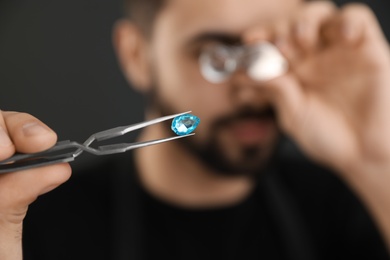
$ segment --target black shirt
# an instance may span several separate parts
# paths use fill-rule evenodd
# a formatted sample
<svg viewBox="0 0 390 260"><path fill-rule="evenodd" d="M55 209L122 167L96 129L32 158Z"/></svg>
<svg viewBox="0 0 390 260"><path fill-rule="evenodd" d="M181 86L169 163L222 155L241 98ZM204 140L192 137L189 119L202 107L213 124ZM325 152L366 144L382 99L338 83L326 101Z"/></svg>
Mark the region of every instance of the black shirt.
<svg viewBox="0 0 390 260"><path fill-rule="evenodd" d="M139 185L131 152L122 155L108 156L89 169L76 169L69 181L50 193L44 195L31 205L24 224L24 260L105 259L123 260L176 259L194 260L221 259L225 260L236 259L248 260L257 259L295 259L299 260L346 259L390 259L381 236L372 220L361 203L341 181L334 174L323 168L306 161L285 160L276 162L275 166L263 173L259 179L255 190L244 201L232 206L213 209L194 210L177 207L152 196Z"/></svg>

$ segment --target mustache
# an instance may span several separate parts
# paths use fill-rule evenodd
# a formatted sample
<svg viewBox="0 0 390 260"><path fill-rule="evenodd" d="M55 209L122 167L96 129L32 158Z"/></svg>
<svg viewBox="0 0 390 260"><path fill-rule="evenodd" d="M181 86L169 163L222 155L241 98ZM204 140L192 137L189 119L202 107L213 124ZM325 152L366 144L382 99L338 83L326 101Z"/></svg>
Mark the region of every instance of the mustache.
<svg viewBox="0 0 390 260"><path fill-rule="evenodd" d="M274 107L270 105L268 106L260 108L262 109L258 109L247 107L245 107L240 109L233 114L228 115L221 117L214 122L213 125L216 128L224 127L230 125L235 122L242 120L248 119L261 120L276 120L276 112Z"/></svg>

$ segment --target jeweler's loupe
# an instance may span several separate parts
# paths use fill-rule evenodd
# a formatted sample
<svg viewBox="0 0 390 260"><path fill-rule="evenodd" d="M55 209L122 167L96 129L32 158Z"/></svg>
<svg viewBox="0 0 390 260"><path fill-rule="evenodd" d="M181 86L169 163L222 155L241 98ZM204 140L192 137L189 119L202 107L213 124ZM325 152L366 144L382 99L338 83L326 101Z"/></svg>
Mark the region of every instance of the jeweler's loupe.
<svg viewBox="0 0 390 260"><path fill-rule="evenodd" d="M274 45L264 41L253 45L230 46L221 44L212 44L203 49L199 57L200 72L206 80L212 83L221 83L225 81L235 72L240 69L244 69L250 78L257 81L266 81L282 75L288 70L288 62Z"/></svg>

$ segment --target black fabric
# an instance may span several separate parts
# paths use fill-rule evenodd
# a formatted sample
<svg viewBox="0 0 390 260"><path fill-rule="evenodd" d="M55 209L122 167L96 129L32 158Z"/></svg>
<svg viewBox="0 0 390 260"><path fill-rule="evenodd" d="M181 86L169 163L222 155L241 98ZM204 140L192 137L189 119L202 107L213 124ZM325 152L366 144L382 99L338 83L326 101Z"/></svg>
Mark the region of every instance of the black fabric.
<svg viewBox="0 0 390 260"><path fill-rule="evenodd" d="M225 259L289 259L293 260L352 259L390 259L383 242L373 222L360 202L336 176L325 169L305 161L279 161L259 178L257 187L248 198L236 205L210 210L193 210L180 208L159 200L146 192L139 184L131 153L109 157L103 157L105 161L97 162L93 168L75 170L70 181L48 194L42 196L31 205L24 226L24 260L107 259L121 260L172 259Z"/></svg>

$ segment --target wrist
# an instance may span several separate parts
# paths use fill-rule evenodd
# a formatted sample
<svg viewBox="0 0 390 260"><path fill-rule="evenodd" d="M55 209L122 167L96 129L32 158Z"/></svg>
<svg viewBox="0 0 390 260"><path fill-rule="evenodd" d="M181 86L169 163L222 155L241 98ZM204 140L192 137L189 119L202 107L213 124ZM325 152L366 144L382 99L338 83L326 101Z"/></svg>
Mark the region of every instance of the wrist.
<svg viewBox="0 0 390 260"><path fill-rule="evenodd" d="M22 260L22 237L23 223L13 223L6 220L0 218L0 259L5 260Z"/></svg>
<svg viewBox="0 0 390 260"><path fill-rule="evenodd" d="M390 191L389 187L390 179L390 162L382 163L366 163L357 163L343 170L342 175L344 179L361 200L373 217L385 239L387 245L390 251Z"/></svg>

